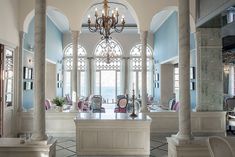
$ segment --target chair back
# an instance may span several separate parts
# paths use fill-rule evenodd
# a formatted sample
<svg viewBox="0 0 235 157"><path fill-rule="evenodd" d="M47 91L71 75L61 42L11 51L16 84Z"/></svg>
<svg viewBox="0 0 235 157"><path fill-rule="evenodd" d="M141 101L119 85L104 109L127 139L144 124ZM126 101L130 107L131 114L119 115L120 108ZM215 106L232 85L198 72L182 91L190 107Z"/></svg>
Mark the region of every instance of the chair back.
<svg viewBox="0 0 235 157"><path fill-rule="evenodd" d="M118 105L117 103L118 107L122 108L126 108L128 100L127 102L127 98L123 97L123 98L118 99Z"/></svg>
<svg viewBox="0 0 235 157"><path fill-rule="evenodd" d="M212 157L235 157L231 146L228 142L228 141L221 137L217 136L213 136L208 138L208 143L207 141L208 145L209 152L211 156Z"/></svg>
<svg viewBox="0 0 235 157"><path fill-rule="evenodd" d="M50 100L46 99L45 102L45 109L47 110L51 108L51 105Z"/></svg>
<svg viewBox="0 0 235 157"><path fill-rule="evenodd" d="M174 106L176 102L174 98L172 99L170 99L168 103L169 105L169 110L173 110Z"/></svg>
<svg viewBox="0 0 235 157"><path fill-rule="evenodd" d="M66 94L65 96L65 100L67 105L72 105L72 100L70 96L68 95L70 94Z"/></svg>
<svg viewBox="0 0 235 157"><path fill-rule="evenodd" d="M94 109L101 109L102 103L102 96L98 95L94 95L91 99L91 108Z"/></svg>
<svg viewBox="0 0 235 157"><path fill-rule="evenodd" d="M226 99L225 108L227 111L232 111L235 107L235 97L231 98L228 98Z"/></svg>

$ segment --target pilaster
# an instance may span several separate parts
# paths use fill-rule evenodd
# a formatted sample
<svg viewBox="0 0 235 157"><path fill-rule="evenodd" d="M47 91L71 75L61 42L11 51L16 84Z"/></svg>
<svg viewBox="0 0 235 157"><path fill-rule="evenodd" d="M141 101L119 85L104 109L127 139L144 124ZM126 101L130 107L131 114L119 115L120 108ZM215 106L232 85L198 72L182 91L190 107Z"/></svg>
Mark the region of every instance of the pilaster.
<svg viewBox="0 0 235 157"><path fill-rule="evenodd" d="M197 83L196 88L197 86L196 109L198 111L221 111L223 108L223 75L222 54L222 50L221 29L219 28L198 28L196 33L197 41L197 51L196 55L197 69L196 81Z"/></svg>

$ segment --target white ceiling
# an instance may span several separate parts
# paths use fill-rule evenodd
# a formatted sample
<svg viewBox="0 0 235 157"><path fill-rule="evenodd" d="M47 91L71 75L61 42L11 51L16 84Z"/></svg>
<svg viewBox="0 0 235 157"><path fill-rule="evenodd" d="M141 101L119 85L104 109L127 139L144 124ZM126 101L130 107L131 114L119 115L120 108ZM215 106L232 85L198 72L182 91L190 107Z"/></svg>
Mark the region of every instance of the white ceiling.
<svg viewBox="0 0 235 157"><path fill-rule="evenodd" d="M111 14L111 10L115 10L115 8L118 8L120 20L123 14L125 17L125 24L126 26L130 26L130 28L127 28L127 27L123 30L133 32L137 32L136 22L135 20L126 6L118 2L118 0L110 0L108 6L109 4L110 10L110 16ZM56 10L52 9L48 9L47 12L47 14L48 16L61 32L68 32L69 30L69 22L66 16L63 15L63 14ZM165 10L160 12L154 16L151 24L150 29L151 32L155 32L164 22L173 12L172 10ZM90 7L85 15L83 19L83 25L87 25L87 16L90 15L91 17L91 21L94 22L95 7L96 8L98 9L98 14L101 15L101 13L103 6L102 1L101 3L97 3ZM83 31L85 31L88 29L83 27Z"/></svg>

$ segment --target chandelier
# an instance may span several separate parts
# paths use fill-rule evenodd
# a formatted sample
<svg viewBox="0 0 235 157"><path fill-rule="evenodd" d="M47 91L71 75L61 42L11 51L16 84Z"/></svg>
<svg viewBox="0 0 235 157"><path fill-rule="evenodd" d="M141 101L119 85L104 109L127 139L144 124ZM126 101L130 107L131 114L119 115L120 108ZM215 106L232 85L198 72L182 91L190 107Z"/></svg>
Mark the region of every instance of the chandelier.
<svg viewBox="0 0 235 157"><path fill-rule="evenodd" d="M112 46L114 45L108 41L110 40L104 40L104 42L102 46L103 49L102 50L101 54L105 59L106 64L110 64L112 62L112 58L116 57L117 54L116 54L115 50Z"/></svg>
<svg viewBox="0 0 235 157"><path fill-rule="evenodd" d="M101 16L99 18L98 12L96 7L95 12L95 22L93 25L91 22L91 18L89 14L88 17L88 27L90 32L99 32L101 36L102 35L101 39L104 40L104 39L107 41L112 38L111 37L110 35L114 32L115 32L119 33L123 31L125 23L124 17L123 15L119 24L119 17L118 8L116 8L115 12L113 9L111 12L111 16L109 16L110 7L108 5L108 0L104 0L103 4L103 8Z"/></svg>

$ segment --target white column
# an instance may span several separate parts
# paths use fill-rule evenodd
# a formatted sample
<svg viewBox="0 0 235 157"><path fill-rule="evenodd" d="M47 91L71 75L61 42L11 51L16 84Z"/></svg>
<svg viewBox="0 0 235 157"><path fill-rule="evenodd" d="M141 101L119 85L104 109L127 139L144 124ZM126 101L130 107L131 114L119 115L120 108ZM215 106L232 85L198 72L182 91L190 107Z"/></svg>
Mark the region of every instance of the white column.
<svg viewBox="0 0 235 157"><path fill-rule="evenodd" d="M179 16L178 14L179 22L179 101L180 105L179 114L179 131L177 135L177 138L181 140L189 140L191 137L191 116L190 95L190 45L190 35L189 14L189 0L178 0L179 9Z"/></svg>
<svg viewBox="0 0 235 157"><path fill-rule="evenodd" d="M142 93L141 99L142 97L141 103L142 107L141 105L141 112L148 112L147 105L147 54L146 50L147 46L147 33L149 32L145 31L141 31L140 34L141 43L142 47L141 60L142 58L142 90L141 95Z"/></svg>
<svg viewBox="0 0 235 157"><path fill-rule="evenodd" d="M32 138L32 140L36 141L40 141L48 139L45 133L45 110L44 106L45 100L45 54L45 48L46 42L45 44L46 38L46 0L36 0L35 3L35 42L34 63L34 77L35 75L34 84L34 116L33 120L34 124Z"/></svg>
<svg viewBox="0 0 235 157"><path fill-rule="evenodd" d="M129 71L128 66L129 68L128 64L128 60L129 58L128 57L124 57L124 79L123 83L124 81L124 86L123 91L124 89L124 94L128 94L129 93L128 89L129 90L128 86L129 80L128 79L129 75Z"/></svg>
<svg viewBox="0 0 235 157"><path fill-rule="evenodd" d="M78 96L77 93L78 95L77 88L78 90L77 86L78 88L77 84L78 86L77 77L77 71L78 53L77 55L78 51L78 43L79 31L72 31L72 36L73 52L73 59L72 76L72 104L73 104L71 108L71 111L76 111L77 107L77 98Z"/></svg>
<svg viewBox="0 0 235 157"><path fill-rule="evenodd" d="M91 94L94 94L95 92L96 76L97 78L96 73L96 64L95 66L96 62L94 58L92 58L91 63Z"/></svg>
<svg viewBox="0 0 235 157"><path fill-rule="evenodd" d="M77 72L77 98L79 99L81 95L81 89L80 91L81 87L81 72L79 69Z"/></svg>
<svg viewBox="0 0 235 157"><path fill-rule="evenodd" d="M87 80L87 89L88 93L87 91L87 96L91 95L92 91L92 57L88 57L87 60L88 60L87 73L87 77L88 75Z"/></svg>
<svg viewBox="0 0 235 157"><path fill-rule="evenodd" d="M17 100L18 98L17 102L18 100L17 110L18 112L23 111L23 52L24 42L25 32L21 31L19 34L19 47L18 62L18 93Z"/></svg>

